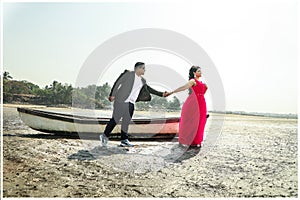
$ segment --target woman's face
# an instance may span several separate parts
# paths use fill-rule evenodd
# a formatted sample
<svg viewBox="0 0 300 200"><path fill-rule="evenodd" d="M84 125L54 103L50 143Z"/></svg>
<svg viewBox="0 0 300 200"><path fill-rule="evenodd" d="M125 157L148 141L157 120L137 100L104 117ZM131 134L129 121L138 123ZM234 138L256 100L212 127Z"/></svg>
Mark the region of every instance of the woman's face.
<svg viewBox="0 0 300 200"><path fill-rule="evenodd" d="M201 77L201 69L199 67L196 71L195 73L194 71L194 76L197 77Z"/></svg>

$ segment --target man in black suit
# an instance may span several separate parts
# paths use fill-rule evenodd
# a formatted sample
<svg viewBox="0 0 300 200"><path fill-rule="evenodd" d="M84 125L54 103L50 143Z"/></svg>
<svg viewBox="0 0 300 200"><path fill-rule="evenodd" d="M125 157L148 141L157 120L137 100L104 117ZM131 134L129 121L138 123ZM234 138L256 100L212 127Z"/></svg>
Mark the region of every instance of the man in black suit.
<svg viewBox="0 0 300 200"><path fill-rule="evenodd" d="M100 139L102 143L102 146L106 146L108 141L109 135L122 117L121 132L121 142L120 146L127 147L132 147L133 145L129 142L128 137L128 127L133 115L135 102L142 101L150 101L151 97L150 93L159 96L164 97L168 96L168 92L159 92L147 85L146 80L142 76L145 72L145 64L141 62L137 62L134 67L134 71L130 71L126 70L121 74L115 82L111 90L109 97L109 101L114 102L114 107L112 117L106 127L103 134L100 135Z"/></svg>

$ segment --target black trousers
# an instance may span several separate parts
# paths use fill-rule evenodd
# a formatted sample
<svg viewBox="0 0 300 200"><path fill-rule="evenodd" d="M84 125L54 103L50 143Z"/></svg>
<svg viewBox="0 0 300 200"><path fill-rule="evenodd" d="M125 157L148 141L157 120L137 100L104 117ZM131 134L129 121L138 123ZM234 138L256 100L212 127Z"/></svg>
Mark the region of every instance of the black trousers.
<svg viewBox="0 0 300 200"><path fill-rule="evenodd" d="M113 114L112 117L106 127L104 131L104 134L108 137L114 128L122 118L121 131L121 140L129 139L128 138L128 128L134 112L134 104L125 102L119 103L121 102L114 102Z"/></svg>

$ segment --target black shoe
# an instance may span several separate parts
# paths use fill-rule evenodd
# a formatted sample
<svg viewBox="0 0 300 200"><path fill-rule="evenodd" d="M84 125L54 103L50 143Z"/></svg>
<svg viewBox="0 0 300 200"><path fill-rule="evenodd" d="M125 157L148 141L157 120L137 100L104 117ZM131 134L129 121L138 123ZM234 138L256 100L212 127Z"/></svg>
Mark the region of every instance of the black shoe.
<svg viewBox="0 0 300 200"><path fill-rule="evenodd" d="M130 143L128 139L124 139L126 140L121 140L121 142L120 146L123 147L132 147L135 145L131 144Z"/></svg>

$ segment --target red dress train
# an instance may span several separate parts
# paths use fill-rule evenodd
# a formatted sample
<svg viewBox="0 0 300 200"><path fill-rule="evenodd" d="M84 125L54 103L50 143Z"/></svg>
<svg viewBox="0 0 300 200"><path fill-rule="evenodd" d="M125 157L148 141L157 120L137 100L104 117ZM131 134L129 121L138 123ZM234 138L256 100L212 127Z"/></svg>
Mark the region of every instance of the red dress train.
<svg viewBox="0 0 300 200"><path fill-rule="evenodd" d="M196 85L192 87L192 93L188 97L182 107L181 116L179 124L179 143L182 144L192 146L201 145L203 140L204 130L206 122L206 116L207 112L206 103L204 96L207 89L206 85L199 81L195 79Z"/></svg>

